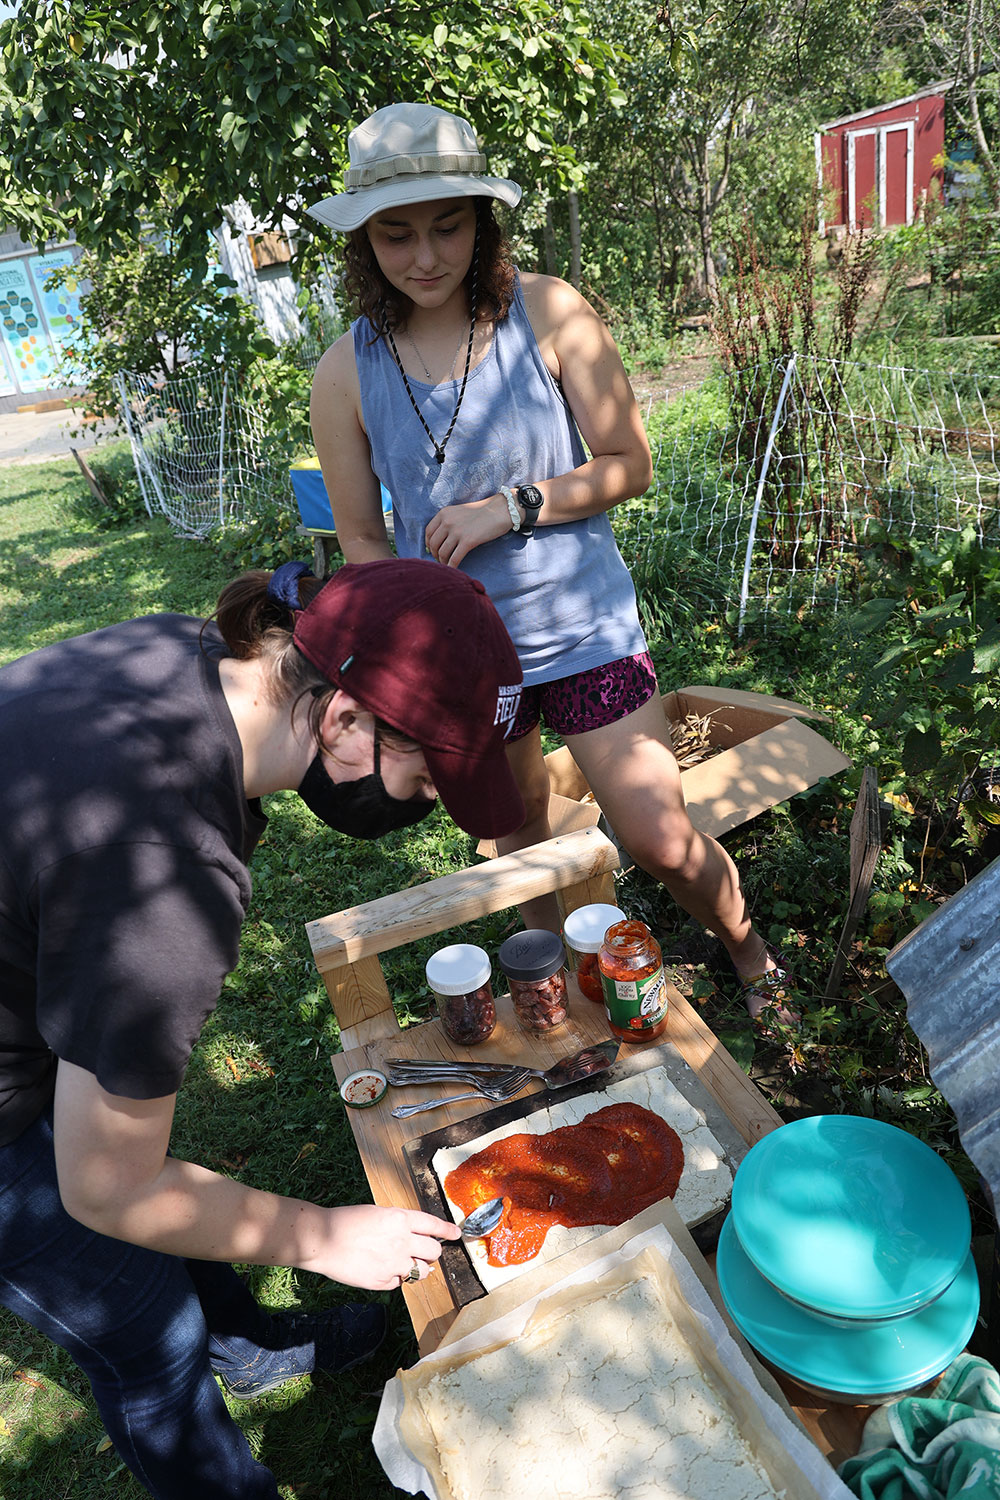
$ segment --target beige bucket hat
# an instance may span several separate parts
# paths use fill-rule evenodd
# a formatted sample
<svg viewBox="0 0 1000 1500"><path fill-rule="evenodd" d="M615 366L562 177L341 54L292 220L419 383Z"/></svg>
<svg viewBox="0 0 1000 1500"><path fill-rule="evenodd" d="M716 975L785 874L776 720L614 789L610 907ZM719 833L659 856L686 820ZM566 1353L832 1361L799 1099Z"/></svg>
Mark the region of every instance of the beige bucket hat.
<svg viewBox="0 0 1000 1500"><path fill-rule="evenodd" d="M454 197L491 196L515 208L521 198L521 186L510 180L484 175L487 164L471 125L462 118L428 104L400 103L381 108L350 133L348 141L350 166L345 175L345 191L314 204L307 210L314 218L342 233L359 227L376 213L390 207Z"/></svg>

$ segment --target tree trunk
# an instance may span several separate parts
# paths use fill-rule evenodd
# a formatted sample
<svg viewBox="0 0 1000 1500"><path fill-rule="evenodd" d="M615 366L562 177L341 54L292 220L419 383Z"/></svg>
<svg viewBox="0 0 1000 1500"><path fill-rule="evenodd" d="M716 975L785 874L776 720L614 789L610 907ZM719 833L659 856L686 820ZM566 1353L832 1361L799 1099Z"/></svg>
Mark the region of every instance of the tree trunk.
<svg viewBox="0 0 1000 1500"><path fill-rule="evenodd" d="M580 289L582 256L581 251L581 238L578 193L572 189L568 194L570 245L570 270L569 279L574 287Z"/></svg>
<svg viewBox="0 0 1000 1500"><path fill-rule="evenodd" d="M700 279L703 285L703 293L714 307L718 298L718 289L713 247L713 218L712 207L713 201L710 165L708 155L708 143L706 139L702 144L698 159L698 224L700 267Z"/></svg>
<svg viewBox="0 0 1000 1500"><path fill-rule="evenodd" d="M546 273L551 276L558 276L558 267L556 245L554 206L552 200L548 199L545 206L545 221L543 229L543 237Z"/></svg>
<svg viewBox="0 0 1000 1500"><path fill-rule="evenodd" d="M979 80L981 75L983 44L996 38L988 38L986 32L987 21L981 0L969 0L966 10L962 50L962 67L968 102L971 131L976 142L979 158L988 187L994 210L1000 211L1000 170L991 152L982 121L979 104Z"/></svg>

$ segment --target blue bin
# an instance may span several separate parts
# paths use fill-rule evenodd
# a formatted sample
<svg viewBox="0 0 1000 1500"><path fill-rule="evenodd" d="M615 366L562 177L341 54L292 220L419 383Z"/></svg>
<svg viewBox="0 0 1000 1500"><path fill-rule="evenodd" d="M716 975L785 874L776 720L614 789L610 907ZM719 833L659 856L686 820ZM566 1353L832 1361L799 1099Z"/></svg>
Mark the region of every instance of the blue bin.
<svg viewBox="0 0 1000 1500"><path fill-rule="evenodd" d="M304 465L290 467L289 474L303 526L311 530L335 530L335 524L322 474L317 461ZM391 497L384 486L380 486L383 514L391 515L392 505Z"/></svg>

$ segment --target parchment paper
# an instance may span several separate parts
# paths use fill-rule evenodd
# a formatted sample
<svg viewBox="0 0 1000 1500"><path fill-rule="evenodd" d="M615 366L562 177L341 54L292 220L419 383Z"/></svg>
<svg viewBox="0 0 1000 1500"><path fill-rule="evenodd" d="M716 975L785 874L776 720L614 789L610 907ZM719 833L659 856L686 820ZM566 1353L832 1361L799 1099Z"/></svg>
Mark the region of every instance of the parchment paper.
<svg viewBox="0 0 1000 1500"><path fill-rule="evenodd" d="M698 1360L733 1411L742 1436L750 1441L757 1459L770 1475L776 1491L791 1500L850 1500L850 1493L817 1449L763 1389L687 1259L663 1225L639 1233L618 1248L576 1268L524 1302L424 1358L410 1371L400 1373L386 1386L372 1438L376 1452L391 1482L412 1494L423 1492L433 1500L454 1500L428 1438L427 1425L411 1393L423 1382L517 1339L539 1318L552 1315L593 1294L595 1281L610 1289L649 1271L655 1275L673 1314ZM504 1429L504 1439L515 1437Z"/></svg>

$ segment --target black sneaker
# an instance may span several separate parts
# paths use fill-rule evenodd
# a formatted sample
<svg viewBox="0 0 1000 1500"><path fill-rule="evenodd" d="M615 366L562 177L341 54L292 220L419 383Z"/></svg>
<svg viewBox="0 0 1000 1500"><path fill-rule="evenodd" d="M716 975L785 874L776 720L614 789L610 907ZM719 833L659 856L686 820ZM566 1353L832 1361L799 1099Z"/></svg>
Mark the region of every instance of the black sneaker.
<svg viewBox="0 0 1000 1500"><path fill-rule="evenodd" d="M242 1400L252 1400L303 1374L321 1371L333 1374L343 1373L372 1356L383 1342L387 1329L387 1317L384 1307L377 1303L347 1304L318 1313L280 1313L271 1315L268 1348L261 1348L253 1362L238 1373L217 1371L227 1394Z"/></svg>

